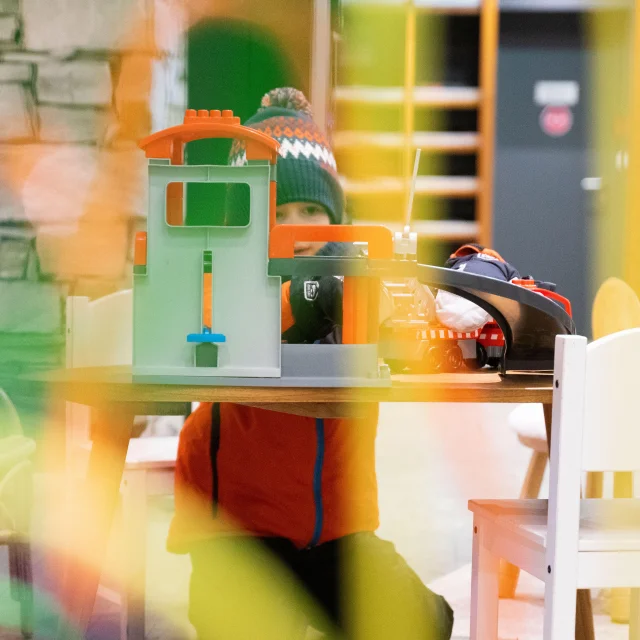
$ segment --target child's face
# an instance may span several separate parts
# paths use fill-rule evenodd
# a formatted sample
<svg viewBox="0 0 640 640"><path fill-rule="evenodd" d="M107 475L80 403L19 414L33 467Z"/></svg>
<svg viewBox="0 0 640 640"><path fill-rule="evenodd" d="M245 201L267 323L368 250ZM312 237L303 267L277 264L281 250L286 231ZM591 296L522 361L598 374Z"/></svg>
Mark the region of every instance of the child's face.
<svg viewBox="0 0 640 640"><path fill-rule="evenodd" d="M278 206L276 210L276 220L278 224L315 225L330 225L330 216L324 207L318 204L306 202L295 202ZM297 242L294 249L295 256L313 256L324 244L323 242Z"/></svg>

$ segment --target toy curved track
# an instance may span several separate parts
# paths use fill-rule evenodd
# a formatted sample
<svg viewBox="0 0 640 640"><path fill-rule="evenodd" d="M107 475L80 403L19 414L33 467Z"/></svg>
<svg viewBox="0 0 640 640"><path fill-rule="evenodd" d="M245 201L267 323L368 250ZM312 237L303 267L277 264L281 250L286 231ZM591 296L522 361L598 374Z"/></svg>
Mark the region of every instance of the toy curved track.
<svg viewBox="0 0 640 640"><path fill-rule="evenodd" d="M448 291L470 300L488 312L499 325L505 336L505 355L500 368L502 373L521 371L552 371L553 367L555 336L559 334L575 334L575 325L572 319L560 305L542 295L520 286L492 278L434 266L418 265L416 274L419 281L424 284Z"/></svg>

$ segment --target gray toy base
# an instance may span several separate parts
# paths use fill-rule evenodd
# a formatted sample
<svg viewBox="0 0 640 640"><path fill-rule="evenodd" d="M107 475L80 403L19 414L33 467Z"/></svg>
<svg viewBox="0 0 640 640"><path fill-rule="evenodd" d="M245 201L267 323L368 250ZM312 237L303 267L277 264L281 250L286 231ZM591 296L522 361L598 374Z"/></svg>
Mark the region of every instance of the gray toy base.
<svg viewBox="0 0 640 640"><path fill-rule="evenodd" d="M378 367L378 352L377 345L285 344L281 346L281 377L238 377L207 375L198 374L197 368L192 369L192 373L186 374L182 371L171 374L164 369L156 373L147 371L141 372L133 369L133 382L168 384L183 384L217 386L269 387L320 387L329 388L352 387L379 387L390 386L391 382L388 367Z"/></svg>

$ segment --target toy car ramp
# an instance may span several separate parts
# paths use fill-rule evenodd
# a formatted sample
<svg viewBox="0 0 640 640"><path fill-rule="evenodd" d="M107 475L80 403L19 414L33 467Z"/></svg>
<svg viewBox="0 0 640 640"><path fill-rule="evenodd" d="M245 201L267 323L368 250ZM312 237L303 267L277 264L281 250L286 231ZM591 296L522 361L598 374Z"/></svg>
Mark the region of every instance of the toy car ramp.
<svg viewBox="0 0 640 640"><path fill-rule="evenodd" d="M560 334L575 334L575 326L573 320L559 304L532 290L493 278L435 266L417 265L417 277L421 283L456 294L473 302L488 312L500 327L505 337L505 353L500 368L500 373L531 372L551 372L553 368L555 337Z"/></svg>

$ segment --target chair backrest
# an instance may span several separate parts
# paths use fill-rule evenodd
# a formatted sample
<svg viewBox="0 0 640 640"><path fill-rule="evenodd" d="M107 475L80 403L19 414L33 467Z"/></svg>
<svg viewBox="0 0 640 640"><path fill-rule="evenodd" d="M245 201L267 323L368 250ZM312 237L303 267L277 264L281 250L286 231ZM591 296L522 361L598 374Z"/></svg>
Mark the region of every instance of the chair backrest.
<svg viewBox="0 0 640 640"><path fill-rule="evenodd" d="M613 334L591 343L587 348L584 412L582 435L582 469L586 471L640 471L640 394L638 390L638 363L640 359L640 328L635 328Z"/></svg>
<svg viewBox="0 0 640 640"><path fill-rule="evenodd" d="M66 342L67 367L79 367L124 365L132 363L132 339L133 331L132 290L128 289L116 292L92 301L85 297L68 297L66 306L67 314Z"/></svg>
<svg viewBox="0 0 640 640"><path fill-rule="evenodd" d="M625 442L625 434L635 414L629 412L624 397L617 401L614 396L600 403L602 389L596 391L602 384L599 378L599 371L616 370L616 377L621 367L630 367L629 382L633 377L634 357L628 359L615 351L595 343L587 349L589 353L587 366L586 395L586 419L584 427L583 458L582 466L586 470L597 470L613 468L606 461L612 457L611 443ZM640 327L640 300L634 290L622 280L612 277L604 281L597 292L592 309L592 332L595 340L620 332ZM622 394L630 393L629 398L633 398L633 389L623 380L615 383L612 392ZM600 439L598 425L602 422L608 425L607 430L611 437ZM633 469L623 457L619 462L627 470ZM596 400L596 406L589 405L591 399Z"/></svg>
<svg viewBox="0 0 640 640"><path fill-rule="evenodd" d="M31 490L32 464L28 457L34 452L36 445L32 440L21 438L22 430L20 419L14 405L4 390L0 389L0 451L6 454L0 467L0 530L4 529L23 534L27 534L29 530L30 515L32 504ZM9 462L8 471L5 465L8 457ZM8 451L2 448L3 440Z"/></svg>
<svg viewBox="0 0 640 640"><path fill-rule="evenodd" d="M592 309L592 333L595 340L616 332L637 327L640 327L640 300L633 289L621 279L611 277L607 279L600 287L595 297Z"/></svg>
<svg viewBox="0 0 640 640"><path fill-rule="evenodd" d="M92 301L85 297L68 297L66 303L66 363L68 368L124 365L132 363L132 337L133 333L132 318L132 290L122 290ZM67 461L71 465L76 458L81 460L79 472L83 470L84 458L76 456L78 449L83 447L90 439L91 410L88 406L67 403L66 418L66 439Z"/></svg>
<svg viewBox="0 0 640 640"><path fill-rule="evenodd" d="M587 470L634 471L640 469L640 398L635 381L637 357L640 353L640 327L615 333L587 345L587 338L580 336L556 336L554 377L547 555L547 561L557 575L577 576L577 557L579 533L581 471Z"/></svg>
<svg viewBox="0 0 640 640"><path fill-rule="evenodd" d="M0 388L0 438L22 434L22 428L19 416L12 402L4 390Z"/></svg>
<svg viewBox="0 0 640 640"><path fill-rule="evenodd" d="M586 338L579 336L557 336L556 349L552 427L552 464L562 465L573 456L577 461L577 471L640 471L640 396L637 383L637 367L640 356L640 327L618 332L587 344ZM558 449L555 441L561 438Z"/></svg>

